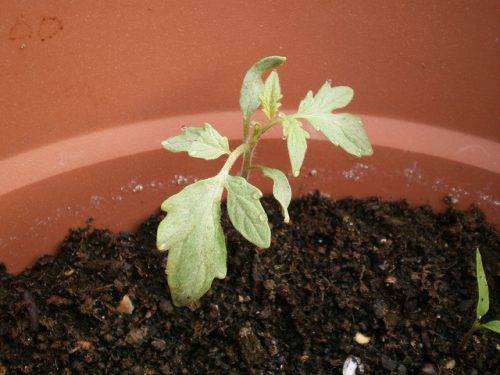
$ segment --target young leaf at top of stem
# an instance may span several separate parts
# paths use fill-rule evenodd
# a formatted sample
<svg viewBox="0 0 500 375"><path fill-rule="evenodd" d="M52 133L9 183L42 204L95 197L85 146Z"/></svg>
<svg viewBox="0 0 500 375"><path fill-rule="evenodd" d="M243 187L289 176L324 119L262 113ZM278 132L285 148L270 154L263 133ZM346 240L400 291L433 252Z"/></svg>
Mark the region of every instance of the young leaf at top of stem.
<svg viewBox="0 0 500 375"><path fill-rule="evenodd" d="M281 170L267 167L263 166L260 166L263 174L273 180L273 195L276 200L280 203L285 223L289 223L290 220L288 211L288 207L291 201L292 194L290 185L288 180L285 174Z"/></svg>
<svg viewBox="0 0 500 375"><path fill-rule="evenodd" d="M243 115L244 121L248 122L255 111L256 111L260 104L260 97L264 88L264 83L262 79L262 75L265 71L273 69L279 66L285 62L287 58L280 56L270 56L262 59L255 64L249 69L244 78L240 94L240 105Z"/></svg>
<svg viewBox="0 0 500 375"><path fill-rule="evenodd" d="M267 78L265 82L263 91L260 97L262 107L262 111L264 112L268 119L273 119L278 109L281 105L280 101L282 97L278 74L276 71L272 71Z"/></svg>
<svg viewBox="0 0 500 375"><path fill-rule="evenodd" d="M292 117L283 117L283 132L284 136L287 140L287 146L292 169L292 173L294 177L298 177L301 169L307 148L307 139L310 137L308 132L304 130L300 121Z"/></svg>
<svg viewBox="0 0 500 375"><path fill-rule="evenodd" d="M223 179L217 177L201 180L190 185L166 200L161 207L167 214L158 227L157 240L157 246L159 250L169 250L166 272L173 302L177 306L188 305L196 301L208 291L214 278L224 278L226 274L226 248L224 235L220 221L221 213L220 203L223 190Z"/></svg>
<svg viewBox="0 0 500 375"><path fill-rule="evenodd" d="M190 156L210 160L218 158L222 155L230 153L229 145L227 137L221 136L210 124L206 123L201 127L187 127L183 129L183 134L172 137L162 142L162 146L166 149L172 152L187 152Z"/></svg>
<svg viewBox="0 0 500 375"><path fill-rule="evenodd" d="M480 325L481 328L487 329L500 334L500 320L493 320L486 323Z"/></svg>
<svg viewBox="0 0 500 375"><path fill-rule="evenodd" d="M364 129L362 121L357 117L347 113L334 114L330 111L345 107L353 98L353 90L349 87L345 86L331 87L330 83L326 82L314 96L311 90L300 103L298 112L293 117L306 119L317 131L321 131L332 143L342 148L349 153L358 157L372 155L373 150Z"/></svg>
<svg viewBox="0 0 500 375"><path fill-rule="evenodd" d="M236 229L249 241L261 248L269 248L271 235L267 216L260 202L262 195L259 189L247 182L245 178L237 176L227 176L225 186L228 192L227 199L227 208L230 220Z"/></svg>
<svg viewBox="0 0 500 375"><path fill-rule="evenodd" d="M489 308L489 293L488 286L482 262L481 253L480 255L479 249L476 249L476 274L478 290L478 299L477 303L476 312L477 320L479 320L488 312Z"/></svg>

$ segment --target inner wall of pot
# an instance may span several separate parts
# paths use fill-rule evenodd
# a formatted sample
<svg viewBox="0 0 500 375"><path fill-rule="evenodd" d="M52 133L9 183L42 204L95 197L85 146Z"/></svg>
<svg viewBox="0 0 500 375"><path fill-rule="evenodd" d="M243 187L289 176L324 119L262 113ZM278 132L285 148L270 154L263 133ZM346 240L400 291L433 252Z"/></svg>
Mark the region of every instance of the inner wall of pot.
<svg viewBox="0 0 500 375"><path fill-rule="evenodd" d="M179 132L181 126L210 123L235 143L241 138L241 114L237 111L239 90L244 73L256 60L269 55L283 55L289 59L279 70L284 96L283 107L293 110L308 90L317 90L326 79L332 79L332 84L352 86L357 94L346 110L362 116L375 149L375 156L356 160L329 144L314 131L300 178L291 180L295 197L317 189L335 198L377 196L389 199L408 198L412 204L429 203L442 210L441 198L450 193L459 208L467 208L472 202L483 209L491 222L498 224L500 156L498 127L500 86L498 0L466 0L425 2L372 0L329 1L267 0L242 1L152 0L137 2L106 2L95 0L64 2L42 1L3 1L0 15L0 259L13 273L21 270L41 255L54 251L70 227L81 226L92 216L96 225L114 230L132 230L148 215L156 211L163 200L197 178L213 176L222 161L195 160L184 154L170 154L160 148L160 141ZM257 149L257 162L289 171L286 147L277 128ZM251 180L269 194L270 183L253 173Z"/></svg>
<svg viewBox="0 0 500 375"><path fill-rule="evenodd" d="M215 124L220 132L229 136L233 145L238 144L240 112L223 113L209 113L143 122L88 134L41 147L0 161L0 209L3 218L0 224L0 261L5 263L10 272L18 272L30 265L41 255L54 252L70 228L84 225L89 218L93 218L95 226L108 228L114 231L134 230L148 215L157 212L162 201L188 184L215 175L224 160L208 161L190 158L184 153L175 154L163 150L159 144L161 140L178 133L181 125L209 121ZM430 204L437 210L444 210L443 198L449 195L457 208L467 209L473 203L483 210L490 221L497 225L500 221L498 188L500 165L495 156L500 154L498 144L469 135L432 127L428 125L362 115L374 147L374 156L356 159L335 147L313 131L300 177L289 176L295 198L317 190L334 198L378 196L384 199L407 199L412 204ZM255 155L257 163L290 171L286 144L278 127L259 146ZM250 179L268 195L271 191L271 182L254 172Z"/></svg>

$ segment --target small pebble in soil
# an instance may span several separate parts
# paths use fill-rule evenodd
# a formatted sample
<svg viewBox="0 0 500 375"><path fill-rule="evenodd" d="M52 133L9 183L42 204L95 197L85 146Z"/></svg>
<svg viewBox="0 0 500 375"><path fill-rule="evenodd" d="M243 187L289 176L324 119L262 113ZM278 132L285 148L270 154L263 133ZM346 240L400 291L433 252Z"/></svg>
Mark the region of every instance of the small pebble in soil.
<svg viewBox="0 0 500 375"><path fill-rule="evenodd" d="M123 314L132 314L134 310L134 306L129 296L128 295L124 295L119 304L117 308L117 311Z"/></svg>
<svg viewBox="0 0 500 375"><path fill-rule="evenodd" d="M361 345L366 345L370 342L371 338L359 332L357 332L354 337L355 342Z"/></svg>
<svg viewBox="0 0 500 375"><path fill-rule="evenodd" d="M352 356L348 356L343 365L342 374L343 375L353 375L364 374L364 367L359 357L354 356L350 355Z"/></svg>
<svg viewBox="0 0 500 375"><path fill-rule="evenodd" d="M385 283L390 284L396 284L397 282L397 278L391 275L389 276L387 276L385 280Z"/></svg>
<svg viewBox="0 0 500 375"><path fill-rule="evenodd" d="M454 369L456 365L456 361L454 359L450 359L450 360L446 362L445 368L449 370L450 370Z"/></svg>
<svg viewBox="0 0 500 375"><path fill-rule="evenodd" d="M426 364L421 368L420 373L422 375L438 375L438 373L434 365L430 364Z"/></svg>

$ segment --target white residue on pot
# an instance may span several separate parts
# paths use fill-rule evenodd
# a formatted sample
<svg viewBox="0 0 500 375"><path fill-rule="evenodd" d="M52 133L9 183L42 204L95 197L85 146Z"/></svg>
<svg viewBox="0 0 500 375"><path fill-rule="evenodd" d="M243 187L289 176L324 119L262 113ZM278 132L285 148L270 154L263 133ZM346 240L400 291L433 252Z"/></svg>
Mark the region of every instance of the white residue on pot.
<svg viewBox="0 0 500 375"><path fill-rule="evenodd" d="M484 191L476 191L477 197L481 200L492 204L496 206L500 205L500 201L496 199L491 195L483 192Z"/></svg>
<svg viewBox="0 0 500 375"><path fill-rule="evenodd" d="M170 181L171 184L178 185L187 185L194 182L198 181L198 178L197 178L193 176L188 176L177 174L176 173Z"/></svg>
<svg viewBox="0 0 500 375"><path fill-rule="evenodd" d="M144 190L144 189L143 185L139 184L135 185L132 189L132 190L135 194L135 192L140 192Z"/></svg>
<svg viewBox="0 0 500 375"><path fill-rule="evenodd" d="M357 162L355 165L352 169L344 170L342 173L342 175L345 179L353 181L357 181L359 180L367 174L365 173L369 170L369 166L365 164Z"/></svg>
<svg viewBox="0 0 500 375"><path fill-rule="evenodd" d="M422 182L423 180L423 175L416 161L415 161L412 166L404 169L403 172L404 176L408 179L407 186L411 184L409 183Z"/></svg>
<svg viewBox="0 0 500 375"><path fill-rule="evenodd" d="M439 178L434 180L431 186L433 191L440 192L444 195L449 195L452 200L454 204L459 202L462 198L467 197L471 197L475 201L483 202L490 205L496 206L500 206L500 199L492 195L481 190L473 191L469 191L457 186L453 186L447 183L444 178Z"/></svg>
<svg viewBox="0 0 500 375"><path fill-rule="evenodd" d="M138 193L147 190L145 189L159 190L164 188L166 184L166 182L162 181L153 180L146 182L140 182L134 179L130 181L127 185L121 187L119 191L126 192ZM169 181L172 183L175 181Z"/></svg>
<svg viewBox="0 0 500 375"><path fill-rule="evenodd" d="M91 206L97 207L100 206L101 202L102 202L106 199L104 197L96 195L94 195L90 197L90 202Z"/></svg>
<svg viewBox="0 0 500 375"><path fill-rule="evenodd" d="M142 192L144 189L144 185L140 183L135 180L131 180L127 185L121 187L120 190L123 192L134 192L132 193Z"/></svg>

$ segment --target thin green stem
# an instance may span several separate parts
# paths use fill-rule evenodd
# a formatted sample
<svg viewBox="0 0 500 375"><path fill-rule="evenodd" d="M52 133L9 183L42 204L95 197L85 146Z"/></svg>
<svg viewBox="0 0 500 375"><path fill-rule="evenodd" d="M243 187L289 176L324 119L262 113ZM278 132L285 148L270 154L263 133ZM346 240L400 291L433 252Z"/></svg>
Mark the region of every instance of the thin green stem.
<svg viewBox="0 0 500 375"><path fill-rule="evenodd" d="M283 120L283 118L278 116L275 119L270 122L261 130L260 135L261 136L277 124Z"/></svg>
<svg viewBox="0 0 500 375"><path fill-rule="evenodd" d="M459 351L464 351L469 340L474 333L481 328L481 325L479 321L477 319L473 324L472 326L463 337L460 344L459 349Z"/></svg>
<svg viewBox="0 0 500 375"><path fill-rule="evenodd" d="M243 143L248 143L248 141L250 130L250 121L245 119L243 121Z"/></svg>
<svg viewBox="0 0 500 375"><path fill-rule="evenodd" d="M249 148L244 154L243 158L243 162L241 172L241 176L247 180L252 169L252 160L254 152L258 142L264 133L265 133L278 123L282 121L282 117L276 117L272 120L262 128L258 127L254 127L253 135L250 138L249 133L246 138L249 146Z"/></svg>
<svg viewBox="0 0 500 375"><path fill-rule="evenodd" d="M240 145L229 154L229 156L221 169L221 170L218 175L224 174L228 174L230 170L238 158L248 150L250 146L248 143L243 143Z"/></svg>

